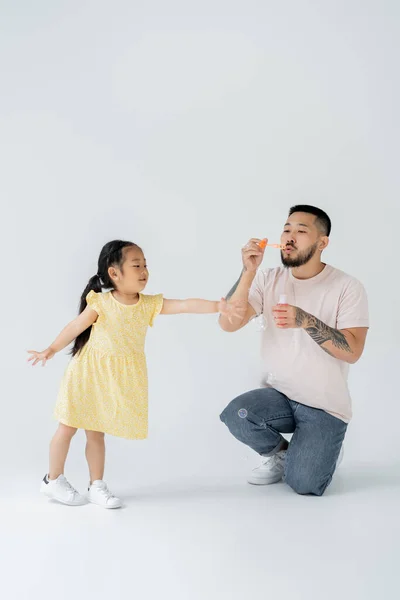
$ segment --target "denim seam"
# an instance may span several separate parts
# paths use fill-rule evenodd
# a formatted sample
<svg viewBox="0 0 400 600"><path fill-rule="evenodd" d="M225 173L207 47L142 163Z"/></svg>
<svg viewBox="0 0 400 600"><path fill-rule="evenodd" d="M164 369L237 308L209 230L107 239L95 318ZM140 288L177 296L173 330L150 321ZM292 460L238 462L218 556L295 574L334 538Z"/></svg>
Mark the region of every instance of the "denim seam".
<svg viewBox="0 0 400 600"><path fill-rule="evenodd" d="M293 413L291 412L287 414L285 413L279 414L268 418L268 422L277 420L283 418L291 418L293 417ZM266 420L265 422L267 422Z"/></svg>

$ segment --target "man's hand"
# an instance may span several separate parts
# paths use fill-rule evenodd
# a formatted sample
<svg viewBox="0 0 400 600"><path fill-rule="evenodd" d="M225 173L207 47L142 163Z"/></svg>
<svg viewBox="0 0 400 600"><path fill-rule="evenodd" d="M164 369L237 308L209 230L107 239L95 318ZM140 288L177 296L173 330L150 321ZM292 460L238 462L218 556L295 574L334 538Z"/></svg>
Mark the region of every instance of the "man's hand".
<svg viewBox="0 0 400 600"><path fill-rule="evenodd" d="M256 272L262 262L265 250L265 245L263 249L259 245L262 240L256 238L252 238L242 249L242 260L245 271L252 272ZM265 241L268 243L268 240Z"/></svg>
<svg viewBox="0 0 400 600"><path fill-rule="evenodd" d="M281 329L294 328L305 328L307 321L307 313L301 309L297 307L287 304L281 304L273 307L272 311L276 326Z"/></svg>
<svg viewBox="0 0 400 600"><path fill-rule="evenodd" d="M287 304L285 305L276 305L272 309L276 327L282 329L297 328L301 328L328 354L333 357L351 364L355 363L361 357L364 347L368 328L357 327L346 329L338 329L330 327L316 317L298 307Z"/></svg>

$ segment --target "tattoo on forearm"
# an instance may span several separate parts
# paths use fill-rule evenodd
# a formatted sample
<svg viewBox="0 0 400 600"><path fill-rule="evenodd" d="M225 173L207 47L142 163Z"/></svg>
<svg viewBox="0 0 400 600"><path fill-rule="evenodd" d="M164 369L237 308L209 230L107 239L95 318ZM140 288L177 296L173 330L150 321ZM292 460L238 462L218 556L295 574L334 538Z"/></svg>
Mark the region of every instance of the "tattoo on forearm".
<svg viewBox="0 0 400 600"><path fill-rule="evenodd" d="M353 354L353 352L344 334L338 330L328 326L320 320L299 308L296 308L296 325L299 327L303 327L314 341L326 352L331 355L333 354L326 348L322 345L327 341L331 341L333 345L337 348L345 351Z"/></svg>
<svg viewBox="0 0 400 600"><path fill-rule="evenodd" d="M226 300L229 300L235 292L240 282L242 275L245 270L244 268L239 278L231 289L226 296Z"/></svg>

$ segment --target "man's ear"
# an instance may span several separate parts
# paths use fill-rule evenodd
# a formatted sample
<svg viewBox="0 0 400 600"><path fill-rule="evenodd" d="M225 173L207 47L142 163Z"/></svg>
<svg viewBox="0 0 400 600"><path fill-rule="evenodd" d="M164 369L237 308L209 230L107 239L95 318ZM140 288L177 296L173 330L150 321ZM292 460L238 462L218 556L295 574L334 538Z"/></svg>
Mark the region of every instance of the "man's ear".
<svg viewBox="0 0 400 600"><path fill-rule="evenodd" d="M322 236L319 243L319 250L322 251L326 249L329 244L329 240L330 241L328 236Z"/></svg>

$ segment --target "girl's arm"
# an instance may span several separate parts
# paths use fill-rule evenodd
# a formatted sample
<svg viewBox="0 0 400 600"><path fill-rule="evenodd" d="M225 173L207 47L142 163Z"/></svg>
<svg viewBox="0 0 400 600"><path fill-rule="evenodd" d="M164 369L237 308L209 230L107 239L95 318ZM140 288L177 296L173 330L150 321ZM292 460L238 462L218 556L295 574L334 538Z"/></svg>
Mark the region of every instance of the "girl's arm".
<svg viewBox="0 0 400 600"><path fill-rule="evenodd" d="M163 299L163 306L160 314L178 314L187 313L202 314L219 313L219 302L199 299L188 299L184 300L174 299Z"/></svg>
<svg viewBox="0 0 400 600"><path fill-rule="evenodd" d="M163 306L160 314L180 314L184 313L199 314L204 314L219 313L225 316L229 319L234 318L242 318L242 314L245 309L242 302L235 301L227 302L224 298L219 301L212 301L201 299L189 299L183 300L163 299Z"/></svg>
<svg viewBox="0 0 400 600"><path fill-rule="evenodd" d="M33 361L32 365L35 366L38 362L42 361L42 366L45 366L47 360L51 359L56 353L62 350L66 347L77 337L97 320L98 316L97 312L88 306L87 306L83 312L75 319L68 324L60 333L51 345L46 350L39 352L32 350L27 352L32 355L28 360L28 362Z"/></svg>

